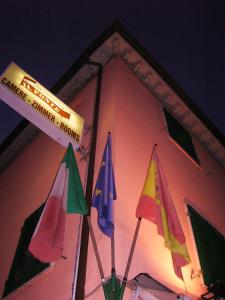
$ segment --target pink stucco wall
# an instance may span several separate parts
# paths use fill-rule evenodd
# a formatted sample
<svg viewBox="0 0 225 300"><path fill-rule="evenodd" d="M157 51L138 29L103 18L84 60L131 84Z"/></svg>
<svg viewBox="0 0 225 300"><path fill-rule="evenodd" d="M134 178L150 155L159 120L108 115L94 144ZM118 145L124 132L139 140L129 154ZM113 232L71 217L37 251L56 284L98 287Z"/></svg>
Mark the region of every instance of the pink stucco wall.
<svg viewBox="0 0 225 300"><path fill-rule="evenodd" d="M196 167L169 139L165 124L161 104L151 92L143 85L120 58L116 57L104 68L96 156L95 183L100 165L108 131L112 132L112 140L113 160L118 200L115 201L115 224L116 266L117 274L123 276L136 223L135 212L139 197L144 183L153 144L158 143L158 153L166 174L171 194L173 199L187 240L187 244L192 261L183 271L187 291L196 299L203 291L201 278L190 279L192 269L197 273L199 267L190 225L186 212L186 202L190 203L196 209L218 229L224 234L225 222L223 215L225 207L223 196L223 185L225 178L225 171L207 152L198 141L193 140L201 162L201 168ZM1 204L0 219L1 232L0 281L1 292L9 271L24 219L34 211L46 198L65 150L42 132L13 162L4 173L0 175ZM68 216L67 220L65 244L65 255L67 259L56 262L53 266L13 293L8 299L26 300L30 299L39 300L51 299L60 300L69 300L71 296L71 289L77 229L79 221L79 216ZM148 273L153 277L176 291L184 291L184 283L175 276L169 251L164 247L162 237L158 235L155 225L143 219L129 276L131 278L142 272ZM71 105L85 120L89 126L92 122L92 109L95 92L96 81L92 80L74 100ZM101 256L106 277L110 275L111 268L110 251L110 240L99 231L96 225L96 210L92 208L92 220ZM85 292L89 293L100 283L100 279L91 241L89 241L89 248ZM85 178L87 161L81 160L78 153L77 158L82 180L85 187ZM99 289L87 299L103 299L102 291ZM89 146L90 132L83 137L82 145ZM125 299L129 299L131 292L127 289Z"/></svg>
<svg viewBox="0 0 225 300"><path fill-rule="evenodd" d="M117 273L123 276L128 256L128 253L137 221L135 217L135 211L144 182L154 142L158 144L158 153L166 174L169 186L187 241L188 248L193 262L183 269L186 287L189 293L196 296L203 293L201 278L190 279L192 268L197 274L199 266L189 220L186 214L186 201L192 205L218 229L224 233L225 223L222 212L225 208L223 196L223 183L225 179L225 171L194 138L194 143L201 162L201 168L199 168L173 144L169 138L160 102L137 78L120 58L116 58L105 68L99 129L97 158L96 159L96 167L98 171L107 133L110 129L112 135L114 168L118 199L115 204L115 221L116 257ZM147 272L152 276L176 291L184 291L184 283L174 275L170 253L164 246L162 237L157 234L156 226L143 219L129 276L131 278L142 272ZM110 276L110 242L101 234L96 226L96 230L99 246L103 258L105 273ZM91 273L87 272L88 278L85 291L90 291L96 286L99 279L94 277ZM96 263L93 257L93 249L90 241L88 266L89 270L96 269ZM93 223L95 224L96 213L93 209ZM217 200L217 204L212 200L212 196Z"/></svg>

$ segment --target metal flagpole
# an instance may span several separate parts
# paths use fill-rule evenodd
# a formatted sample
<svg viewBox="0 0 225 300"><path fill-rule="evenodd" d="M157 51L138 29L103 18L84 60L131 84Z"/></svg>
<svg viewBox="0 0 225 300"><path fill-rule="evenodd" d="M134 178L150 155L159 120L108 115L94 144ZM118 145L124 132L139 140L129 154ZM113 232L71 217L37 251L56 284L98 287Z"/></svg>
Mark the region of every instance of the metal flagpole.
<svg viewBox="0 0 225 300"><path fill-rule="evenodd" d="M76 252L75 256L74 273L74 279L72 285L72 300L75 300L76 282L77 284L78 269L80 253L81 234L82 231L83 217L84 216L80 216L78 231L78 236L75 250Z"/></svg>
<svg viewBox="0 0 225 300"><path fill-rule="evenodd" d="M123 298L124 293L127 282L128 275L132 259L136 243L139 230L142 218L138 218L134 235L132 243L130 250L130 251L127 264L124 275L122 283L120 290L120 292L118 300L122 300Z"/></svg>
<svg viewBox="0 0 225 300"><path fill-rule="evenodd" d="M94 251L95 253L98 266L100 275L102 280L105 280L104 274L102 266L100 257L98 249L97 244L94 233L92 225L90 218L90 217L88 214L86 217L88 222L89 230L91 237L94 249Z"/></svg>
<svg viewBox="0 0 225 300"><path fill-rule="evenodd" d="M96 240L93 229L89 214L86 216L85 216L87 219L89 230L93 245L94 250L96 257L98 267L102 283L105 296L105 300L109 300L108 297L105 284L106 284L106 280L104 274L102 266ZM79 262L79 260L80 250L76 253L75 264L75 272L73 285L73 289L72 300L75 300L75 291L77 279L77 270ZM81 237L81 232L83 220L83 215L80 219L79 227L78 232L79 230L79 235L77 240L77 244L78 246L76 247L78 250Z"/></svg>
<svg viewBox="0 0 225 300"><path fill-rule="evenodd" d="M113 231L111 239L111 265L112 267L111 272L112 288L112 294L115 295L116 288L115 284L116 286L116 277L115 260L115 245L114 230ZM113 300L114 300L114 296L113 295Z"/></svg>
<svg viewBox="0 0 225 300"><path fill-rule="evenodd" d="M112 273L114 272L115 274L115 244L114 233L114 229L112 234L111 241L111 259Z"/></svg>
<svg viewBox="0 0 225 300"><path fill-rule="evenodd" d="M102 284L105 297L105 300L111 300L108 298L108 294L106 285L106 281L103 270L102 266L98 249L97 244L94 233L91 221L89 215L86 216L89 228L89 230L92 241L97 262L100 275Z"/></svg>
<svg viewBox="0 0 225 300"><path fill-rule="evenodd" d="M128 275L131 263L133 256L136 243L142 218L138 218L134 235L132 243L130 250L130 251L127 264L124 275L122 283L120 290L120 292L118 300L122 300L123 298L124 292L126 287ZM151 156L149 167L151 164L152 158L154 151L157 146L157 144L154 144L151 155Z"/></svg>
<svg viewBox="0 0 225 300"><path fill-rule="evenodd" d="M83 221L83 217L84 216L80 215L79 222L78 231L78 235L75 250L76 254L75 252L74 270L74 273L72 285L72 296L71 300L75 300L76 298L76 290L77 284L78 272L80 257L81 240L82 236ZM84 190L86 190L87 182L87 172L89 163L87 161L86 173L85 171L86 176L85 177ZM90 148L91 142L91 138L90 140L88 148L89 150ZM87 157L86 158L87 160Z"/></svg>

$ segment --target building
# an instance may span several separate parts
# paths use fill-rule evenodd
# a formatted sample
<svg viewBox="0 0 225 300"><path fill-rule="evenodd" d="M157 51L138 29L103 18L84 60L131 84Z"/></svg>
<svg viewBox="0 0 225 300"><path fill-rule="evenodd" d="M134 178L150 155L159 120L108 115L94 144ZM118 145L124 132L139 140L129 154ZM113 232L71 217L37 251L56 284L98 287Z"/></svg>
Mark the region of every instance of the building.
<svg viewBox="0 0 225 300"><path fill-rule="evenodd" d="M143 219L128 279L134 279L139 274L146 273L165 287L163 300L170 291L186 294L193 299L197 299L207 291L206 286L214 283L218 280L225 284L225 244L224 240L225 226L224 212L225 208L224 192L225 172L225 139L220 133L162 68L120 24L115 23L91 44L62 78L52 87L52 92L64 101L85 119L85 128L80 151L76 153L81 178L89 201L91 200L92 189L97 177L108 131L111 132L114 171L118 198L115 202L115 222L116 272L119 277L123 276L136 223L135 212L145 179L153 145L157 143L159 156L167 178L170 192L186 237L191 263L183 268L184 284L174 273L170 252L165 248L163 238L157 234L156 225ZM0 177L1 203L0 219L1 233L1 262L0 287L5 298L21 300L71 299L78 234L81 227L80 216L67 215L64 258L50 265L42 264L34 261L27 251L27 247L42 207L47 197L65 150L62 146L40 131L27 121L23 121L8 140L2 145L0 161L1 172ZM102 289L98 287L101 282L91 240L88 236L87 228L83 224L76 299L83 299L83 293L91 299L104 299ZM92 220L103 265L105 276L111 276L110 240L101 233L96 224L96 210L92 209ZM127 287L124 299L130 299L133 291ZM90 168L91 163L94 168L93 184ZM96 154L92 149L96 141ZM138 280L132 280L130 287ZM150 292L145 288L143 294Z"/></svg>

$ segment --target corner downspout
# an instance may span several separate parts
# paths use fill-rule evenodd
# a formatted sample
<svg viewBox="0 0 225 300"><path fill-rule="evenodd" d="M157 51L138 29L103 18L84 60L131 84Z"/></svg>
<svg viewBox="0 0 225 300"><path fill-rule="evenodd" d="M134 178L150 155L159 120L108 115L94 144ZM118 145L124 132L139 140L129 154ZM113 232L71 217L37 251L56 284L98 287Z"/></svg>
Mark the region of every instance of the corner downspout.
<svg viewBox="0 0 225 300"><path fill-rule="evenodd" d="M89 211L89 216L90 214L91 204L92 198L93 184L94 174L95 158L96 150L97 134L99 114L100 103L101 93L102 79L103 67L101 63L96 62L92 61L88 61L87 64L88 64L98 67L96 94L94 109L93 121L91 142L90 153L88 168L86 188L86 200L88 205ZM84 288L86 279L87 259L88 249L89 233L89 229L87 220L84 216L83 220L81 237L79 261L77 273L77 279L75 297L76 300L83 300L84 298L85 292Z"/></svg>

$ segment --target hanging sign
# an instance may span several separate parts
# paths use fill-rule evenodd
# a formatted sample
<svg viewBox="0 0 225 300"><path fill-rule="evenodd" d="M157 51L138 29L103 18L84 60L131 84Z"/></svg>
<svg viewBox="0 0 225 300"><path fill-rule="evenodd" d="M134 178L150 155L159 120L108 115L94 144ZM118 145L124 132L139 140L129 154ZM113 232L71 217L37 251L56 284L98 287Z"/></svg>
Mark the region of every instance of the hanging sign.
<svg viewBox="0 0 225 300"><path fill-rule="evenodd" d="M38 127L64 146L68 146L68 143L71 142L75 149L78 148L80 143L83 129L84 120L74 111L45 88L33 78L14 63L11 63L4 73L0 77L0 97L3 101Z"/></svg>

